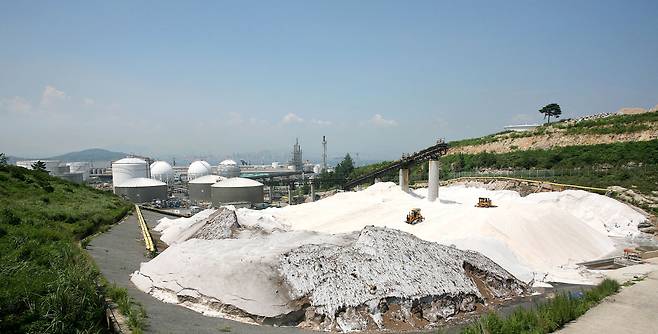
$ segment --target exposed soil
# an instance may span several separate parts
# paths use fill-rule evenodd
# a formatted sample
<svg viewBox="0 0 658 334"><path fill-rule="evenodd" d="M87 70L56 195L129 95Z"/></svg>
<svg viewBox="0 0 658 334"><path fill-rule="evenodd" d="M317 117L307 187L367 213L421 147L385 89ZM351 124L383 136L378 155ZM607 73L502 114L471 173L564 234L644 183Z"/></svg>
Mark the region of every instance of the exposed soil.
<svg viewBox="0 0 658 334"><path fill-rule="evenodd" d="M608 144L620 142L646 141L658 139L658 123L648 123L649 128L643 131L618 134L566 134L566 130L552 127L543 134L517 138L510 138L508 133L498 135L499 141L477 145L462 146L449 149L448 154L456 154L460 153L469 154L474 154L482 152L501 153L505 153L518 150L543 149L549 149L557 147L588 145L604 144Z"/></svg>

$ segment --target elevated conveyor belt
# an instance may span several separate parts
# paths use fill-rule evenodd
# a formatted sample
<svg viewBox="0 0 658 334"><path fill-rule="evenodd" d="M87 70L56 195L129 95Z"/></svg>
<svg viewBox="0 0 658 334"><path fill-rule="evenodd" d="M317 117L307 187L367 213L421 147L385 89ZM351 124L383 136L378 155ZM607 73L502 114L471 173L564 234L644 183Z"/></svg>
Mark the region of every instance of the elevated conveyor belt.
<svg viewBox="0 0 658 334"><path fill-rule="evenodd" d="M417 164L431 160L437 160L443 155L447 154L448 146L444 141L438 141L437 144L410 155L403 156L402 159L396 161L384 167L352 180L348 181L343 188L348 190L360 184L369 182L390 172L401 169L407 169Z"/></svg>

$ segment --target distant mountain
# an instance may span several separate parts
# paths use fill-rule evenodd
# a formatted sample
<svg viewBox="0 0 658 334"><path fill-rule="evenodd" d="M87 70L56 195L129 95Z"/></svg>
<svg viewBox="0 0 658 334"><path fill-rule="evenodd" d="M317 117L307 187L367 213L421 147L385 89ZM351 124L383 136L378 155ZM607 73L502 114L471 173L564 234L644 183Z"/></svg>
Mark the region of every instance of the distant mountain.
<svg viewBox="0 0 658 334"><path fill-rule="evenodd" d="M112 161L120 159L126 157L127 153L109 151L109 150L95 148L76 152L67 153L62 155L45 158L48 160L58 160L66 162L79 161Z"/></svg>

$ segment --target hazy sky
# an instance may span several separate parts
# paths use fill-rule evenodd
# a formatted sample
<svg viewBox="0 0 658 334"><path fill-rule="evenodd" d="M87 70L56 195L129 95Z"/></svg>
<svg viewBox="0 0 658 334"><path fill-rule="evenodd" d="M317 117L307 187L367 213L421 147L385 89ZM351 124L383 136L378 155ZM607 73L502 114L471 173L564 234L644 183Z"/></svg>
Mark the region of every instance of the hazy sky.
<svg viewBox="0 0 658 334"><path fill-rule="evenodd" d="M450 140L496 132L509 123L542 122L538 109L549 102L560 103L566 117L614 111L622 107L650 107L658 103L658 1L396 1L228 1L13 1L1 0L0 9L0 152L21 156L45 156L94 147L153 155L176 154L225 154L266 150L288 150L298 136L306 154L317 156L321 150L321 135L327 135L331 157L358 151L363 159L395 158L433 143L439 136Z"/></svg>

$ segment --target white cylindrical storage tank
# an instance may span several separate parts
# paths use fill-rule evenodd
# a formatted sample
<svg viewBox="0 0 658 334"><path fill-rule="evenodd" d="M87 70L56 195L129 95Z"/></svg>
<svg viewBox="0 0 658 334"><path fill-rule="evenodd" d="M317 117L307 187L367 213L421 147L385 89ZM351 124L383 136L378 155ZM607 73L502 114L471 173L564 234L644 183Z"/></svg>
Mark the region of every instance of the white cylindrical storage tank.
<svg viewBox="0 0 658 334"><path fill-rule="evenodd" d="M39 161L40 161L45 164L45 169L49 174L54 175L59 175L59 173L60 169L58 168L60 164L60 160L26 160L22 161L17 161L16 164L17 166L22 167L28 169L33 169L32 165Z"/></svg>
<svg viewBox="0 0 658 334"><path fill-rule="evenodd" d="M211 198L213 206L218 207L222 205L236 203L247 203L251 204L262 203L264 202L264 197L263 184L257 181L244 178L236 177L234 178L229 178L212 185L211 190Z"/></svg>
<svg viewBox="0 0 658 334"><path fill-rule="evenodd" d="M205 161L194 161L189 167L187 177L188 181L195 179L195 178L211 174L211 166Z"/></svg>
<svg viewBox="0 0 658 334"><path fill-rule="evenodd" d="M144 177L140 177L138 178L134 178L123 181L121 184L115 185L115 193L126 198L134 203L143 203L150 202L154 200L167 200L167 187L166 183L156 180Z"/></svg>
<svg viewBox="0 0 658 334"><path fill-rule="evenodd" d="M66 164L69 166L69 172L72 173L81 173L82 175L82 180L84 181L88 180L90 174L91 166L89 162L71 162Z"/></svg>
<svg viewBox="0 0 658 334"><path fill-rule="evenodd" d="M116 191L116 186L130 179L137 178L143 178L147 177L148 173L148 165L146 161L138 158L125 158L116 161L112 163L112 168L113 186Z"/></svg>
<svg viewBox="0 0 658 334"><path fill-rule="evenodd" d="M240 172L241 172L240 168L237 163L233 160L225 160L221 162L220 163L217 168L217 174L226 178L240 177Z"/></svg>
<svg viewBox="0 0 658 334"><path fill-rule="evenodd" d="M172 167L168 162L164 161L157 161L152 163L150 167L151 171L151 178L169 184L173 183L174 175L174 171Z"/></svg>
<svg viewBox="0 0 658 334"><path fill-rule="evenodd" d="M272 162L271 167L275 169L279 168L279 162Z"/></svg>
<svg viewBox="0 0 658 334"><path fill-rule="evenodd" d="M207 175L205 176L199 177L189 182L188 183L188 192L190 200L196 202L211 202L211 186L214 184L226 179L226 178L221 176L215 175Z"/></svg>

